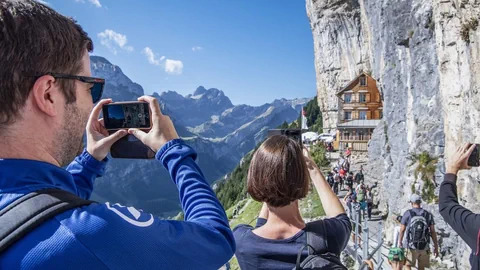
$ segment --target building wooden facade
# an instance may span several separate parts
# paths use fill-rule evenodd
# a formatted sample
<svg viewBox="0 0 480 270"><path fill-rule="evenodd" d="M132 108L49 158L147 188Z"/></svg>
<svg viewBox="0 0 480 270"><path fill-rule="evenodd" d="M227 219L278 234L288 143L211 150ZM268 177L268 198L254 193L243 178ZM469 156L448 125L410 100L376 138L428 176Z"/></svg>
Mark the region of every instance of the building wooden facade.
<svg viewBox="0 0 480 270"><path fill-rule="evenodd" d="M361 73L344 88L337 92L339 104L339 114L337 126L337 143L340 150L346 149L347 147L354 151L368 151L368 142L371 138L374 129L383 117L383 104L381 95L377 87L377 83L371 76L366 73Z"/></svg>

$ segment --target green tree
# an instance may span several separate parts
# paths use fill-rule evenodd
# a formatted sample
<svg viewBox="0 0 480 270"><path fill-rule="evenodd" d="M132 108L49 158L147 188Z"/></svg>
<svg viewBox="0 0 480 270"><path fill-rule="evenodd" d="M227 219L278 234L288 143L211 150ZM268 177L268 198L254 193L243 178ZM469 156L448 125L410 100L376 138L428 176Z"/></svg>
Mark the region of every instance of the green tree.
<svg viewBox="0 0 480 270"><path fill-rule="evenodd" d="M289 127L289 125L287 121L285 121L282 123L283 124L279 126L278 129L288 129Z"/></svg>
<svg viewBox="0 0 480 270"><path fill-rule="evenodd" d="M310 153L314 162L316 163L319 168L320 166L320 168L329 166L330 163L326 155L327 152L325 147L323 145L319 144L315 145L313 145L310 150Z"/></svg>
<svg viewBox="0 0 480 270"><path fill-rule="evenodd" d="M317 97L315 97L307 103L304 107L305 112L307 120L307 124L309 128L309 130L314 132L321 133L323 132L323 121L320 109L318 105ZM298 116L296 128L300 128L302 115L300 112L299 118Z"/></svg>

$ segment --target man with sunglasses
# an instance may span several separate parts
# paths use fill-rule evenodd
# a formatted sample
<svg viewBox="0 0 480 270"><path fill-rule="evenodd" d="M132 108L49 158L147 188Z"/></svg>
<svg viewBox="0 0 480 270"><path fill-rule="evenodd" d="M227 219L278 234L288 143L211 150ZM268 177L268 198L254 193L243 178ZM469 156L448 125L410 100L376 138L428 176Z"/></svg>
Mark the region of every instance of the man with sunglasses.
<svg viewBox="0 0 480 270"><path fill-rule="evenodd" d="M121 130L109 136L99 117L103 105L108 104L112 100L100 100L105 80L91 77L89 54L93 49L92 41L79 25L48 7L32 0L0 0L0 269L217 269L231 258L235 250L235 243L224 210L195 162L196 152L179 138L169 117L162 114L158 103L154 98L146 96L138 99L149 103L152 113L153 128L147 133L136 129ZM156 157L167 169L180 192L180 199L185 215L185 222L161 220L134 208L109 203L101 204L88 201L92 192L95 178L103 175L112 144L128 133L135 136L157 153ZM38 210L38 202L45 203L45 198L58 203L53 207ZM87 149L81 150L85 126L87 139ZM57 212L49 218L42 215L52 209ZM19 217L28 217L22 224ZM18 223L18 227L9 228Z"/></svg>

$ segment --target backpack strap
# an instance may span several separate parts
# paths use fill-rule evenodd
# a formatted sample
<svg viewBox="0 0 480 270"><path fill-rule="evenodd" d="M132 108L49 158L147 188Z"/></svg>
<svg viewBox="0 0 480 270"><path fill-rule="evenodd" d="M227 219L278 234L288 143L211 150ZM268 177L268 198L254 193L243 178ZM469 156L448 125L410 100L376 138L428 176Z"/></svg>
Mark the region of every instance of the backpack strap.
<svg viewBox="0 0 480 270"><path fill-rule="evenodd" d="M300 267L302 254L304 249L308 247L309 251L310 249L314 250L314 248L308 244L307 244L303 246L299 251L297 255L296 265L295 270L301 270L302 268Z"/></svg>
<svg viewBox="0 0 480 270"><path fill-rule="evenodd" d="M414 209L410 209L408 210L410 214L410 219L409 223L411 220L411 218L417 216L416 212L414 211L412 210Z"/></svg>
<svg viewBox="0 0 480 270"><path fill-rule="evenodd" d="M321 254L328 250L328 244L326 238L326 232L325 225L323 220L318 220L318 221L307 223L305 228L306 232L307 239L307 243L309 246L309 255L316 254ZM313 226L320 224L321 229L321 233L319 234L313 231Z"/></svg>
<svg viewBox="0 0 480 270"><path fill-rule="evenodd" d="M45 189L33 192L23 196L7 206L0 211L0 254L17 241L19 240L47 220L61 213L71 209L91 204L93 201L83 199L69 192L58 189Z"/></svg>

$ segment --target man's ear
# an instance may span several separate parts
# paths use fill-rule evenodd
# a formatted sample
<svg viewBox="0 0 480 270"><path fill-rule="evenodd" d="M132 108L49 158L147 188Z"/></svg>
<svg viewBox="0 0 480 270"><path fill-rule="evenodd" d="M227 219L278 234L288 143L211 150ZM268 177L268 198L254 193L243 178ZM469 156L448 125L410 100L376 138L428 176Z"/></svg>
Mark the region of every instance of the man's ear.
<svg viewBox="0 0 480 270"><path fill-rule="evenodd" d="M35 104L39 110L52 117L58 115L58 105L62 103L61 97L62 93L60 92L57 84L55 83L56 79L49 75L45 75L36 80L33 86L32 90L30 94Z"/></svg>

